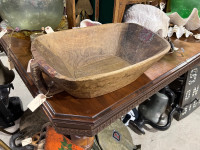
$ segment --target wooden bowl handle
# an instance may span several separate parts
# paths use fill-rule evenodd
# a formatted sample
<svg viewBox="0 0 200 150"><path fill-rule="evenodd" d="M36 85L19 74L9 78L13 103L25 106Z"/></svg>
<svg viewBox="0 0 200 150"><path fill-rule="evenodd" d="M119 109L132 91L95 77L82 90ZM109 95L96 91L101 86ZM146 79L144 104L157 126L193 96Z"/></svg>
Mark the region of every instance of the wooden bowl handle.
<svg viewBox="0 0 200 150"><path fill-rule="evenodd" d="M48 95L48 87L42 75L42 71L39 66L37 62L32 61L31 64L31 71L34 82L36 86L42 93L46 95L47 93Z"/></svg>

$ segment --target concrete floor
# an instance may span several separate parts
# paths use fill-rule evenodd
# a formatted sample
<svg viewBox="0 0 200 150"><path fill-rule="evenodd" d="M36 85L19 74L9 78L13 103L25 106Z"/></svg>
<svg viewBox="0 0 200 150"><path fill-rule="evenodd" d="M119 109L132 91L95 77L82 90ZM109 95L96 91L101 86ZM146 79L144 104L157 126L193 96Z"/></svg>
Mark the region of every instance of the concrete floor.
<svg viewBox="0 0 200 150"><path fill-rule="evenodd" d="M130 130L133 140L134 144L138 145L139 144L143 145L142 146L142 150L200 150L200 108L199 108L186 118L178 122L174 120L173 121L172 125L169 130L165 131L159 131L155 133L149 132L148 133L147 130L145 135L138 135L132 131ZM16 77L13 83L15 88L15 90L11 92L11 96L19 96L21 99L23 103L24 109L25 111L27 109L27 105L33 98L16 72ZM4 134L0 132L0 137L4 142L8 143L9 141L10 136L4 135ZM0 58L6 66L7 65L8 65L7 57L4 55L0 54ZM18 126L18 122L16 126L11 128L7 130L12 131L13 131Z"/></svg>
<svg viewBox="0 0 200 150"><path fill-rule="evenodd" d="M136 134L132 132L131 136L132 134L134 144L141 144L142 146L142 150L200 150L200 123L200 107L196 110L190 115L182 120L178 122L174 119L170 128L166 131L157 131L156 133L148 132L147 133L147 130L145 135L136 135Z"/></svg>

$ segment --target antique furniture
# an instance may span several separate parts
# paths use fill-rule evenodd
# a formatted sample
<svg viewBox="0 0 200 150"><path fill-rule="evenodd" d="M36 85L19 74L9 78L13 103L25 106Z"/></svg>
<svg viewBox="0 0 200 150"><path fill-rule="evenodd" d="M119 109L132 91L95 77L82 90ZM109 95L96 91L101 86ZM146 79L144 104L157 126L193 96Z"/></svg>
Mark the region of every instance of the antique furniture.
<svg viewBox="0 0 200 150"><path fill-rule="evenodd" d="M69 29L71 29L71 28L76 26L76 22L75 7L75 0L65 0L66 2L66 11L68 22Z"/></svg>
<svg viewBox="0 0 200 150"><path fill-rule="evenodd" d="M121 23L123 18L124 12L127 5L131 4L142 3L146 4L150 4L155 3L153 2L157 0L113 0L114 2L113 15L113 23ZM68 17L69 29L76 26L76 19L75 4L75 0L66 0L66 13ZM92 0L95 1L95 5L94 12L95 12L94 19L95 21L99 21L99 16L100 0ZM109 8L110 10L113 6L110 6ZM112 2L109 2L109 6L110 4ZM104 4L106 3L104 2L103 2ZM108 11L107 9L106 12Z"/></svg>
<svg viewBox="0 0 200 150"><path fill-rule="evenodd" d="M150 4L154 1L156 0L115 0L114 4L113 15L113 23L121 23L123 18L124 12L127 5L131 4L142 3L146 4Z"/></svg>
<svg viewBox="0 0 200 150"><path fill-rule="evenodd" d="M99 19L99 0L95 0L95 21L98 21Z"/></svg>
<svg viewBox="0 0 200 150"><path fill-rule="evenodd" d="M71 29L71 28L76 26L76 19L75 4L75 0L66 0L66 12L68 20L69 29ZM98 21L99 17L99 0L95 0L95 21Z"/></svg>
<svg viewBox="0 0 200 150"><path fill-rule="evenodd" d="M198 41L191 37L187 39L183 38L179 39L172 39L176 47L183 48L185 49L183 56L177 52L167 55L164 57L150 68L134 82L118 90L108 94L94 98L83 99L75 98L65 92L55 95L51 98L47 99L47 101L43 103L43 108L46 114L50 120L53 124L56 131L63 134L68 135L72 135L74 141L82 139L88 143L90 138L86 138L93 136L120 117L139 104L170 83L193 67L200 62L200 45ZM30 50L30 40L24 40L13 38L11 38L11 46L9 49L10 39L8 36L4 36L0 41L0 42L8 56L14 64L16 69L31 93L34 97L39 93L36 87L30 74L26 72L28 62L32 57Z"/></svg>
<svg viewBox="0 0 200 150"><path fill-rule="evenodd" d="M114 2L113 15L113 23L121 23L122 21L124 12L127 5L131 4L142 3L146 4L150 4L155 3L153 2L157 0L113 0ZM66 13L68 17L69 28L71 29L71 28L76 26L76 19L75 4L75 0L66 0ZM99 21L99 13L100 5L101 1L99 0L92 0L95 1L95 5L94 12L95 12L94 19L95 21ZM113 6L110 6L107 8L111 9ZM109 6L110 5L113 3L109 2ZM104 11L107 12L108 10ZM104 2L103 2L104 4L106 3Z"/></svg>
<svg viewBox="0 0 200 150"><path fill-rule="evenodd" d="M38 37L32 44L31 50L34 58L34 62L32 62L32 73L36 84L39 89L42 89L43 94L48 93L49 87L44 90L46 86L41 84L43 80L40 71L44 72L63 89L73 96L80 98L91 98L103 95L119 89L129 84L135 80L154 63L164 56L170 49L169 43L153 32L139 25L131 23L120 23L116 24L109 24L78 29L56 32Z"/></svg>

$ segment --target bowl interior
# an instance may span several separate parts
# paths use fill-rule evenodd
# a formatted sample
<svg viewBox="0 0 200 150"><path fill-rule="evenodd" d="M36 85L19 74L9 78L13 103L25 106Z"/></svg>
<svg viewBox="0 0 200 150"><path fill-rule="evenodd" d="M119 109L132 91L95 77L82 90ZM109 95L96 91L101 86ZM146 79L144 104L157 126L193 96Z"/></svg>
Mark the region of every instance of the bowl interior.
<svg viewBox="0 0 200 150"><path fill-rule="evenodd" d="M168 45L165 40L160 37L152 32L136 24L129 23L131 24L110 24L79 29L70 30L57 32L38 37L33 43L33 45L50 66L52 66L59 73L70 78L79 78L99 74L110 72L121 69L128 66L133 65L144 60L149 58L157 54L165 49Z"/></svg>

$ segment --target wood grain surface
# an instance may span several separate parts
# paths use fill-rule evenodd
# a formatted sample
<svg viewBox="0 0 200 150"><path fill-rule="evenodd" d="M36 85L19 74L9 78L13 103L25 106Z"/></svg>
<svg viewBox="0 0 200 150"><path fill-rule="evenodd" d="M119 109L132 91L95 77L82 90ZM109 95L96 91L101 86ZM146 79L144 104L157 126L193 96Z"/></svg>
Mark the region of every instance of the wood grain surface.
<svg viewBox="0 0 200 150"><path fill-rule="evenodd" d="M175 45L175 47L179 48L179 51L172 54L169 54L165 56L161 61L160 59L160 63L157 63L150 68L144 73L152 80L154 80L163 74L167 73L167 72L172 71L174 71L170 69L177 69L175 68L174 68L174 64L181 64L178 66L183 66L190 62L190 60L192 60L194 55L198 55L199 54L200 44L200 40L197 40L192 37L191 37L188 39L187 39L183 37L180 39L175 39L173 36L173 42ZM182 51L181 49L182 47L184 51L183 53L180 51ZM181 53L183 54L182 56Z"/></svg>
<svg viewBox="0 0 200 150"><path fill-rule="evenodd" d="M43 104L43 108L45 112L54 126L57 132L67 135L67 134L83 136L93 136L119 118L133 108L141 103L149 97L174 80L178 77L186 72L191 68L200 62L200 40L196 40L191 37L187 39L183 38L179 40L173 38L173 41L176 47L184 48L186 53L183 58L179 58L182 56L178 53L169 54L164 57L150 68L134 82L120 89L108 94L94 98L88 99L82 99L76 98L72 96L65 92L56 95L49 99ZM10 56L11 60L13 61L18 72L21 77L33 95L36 96L38 92L36 87L35 87L30 75L25 72L28 62L31 57L30 48L30 42L27 40L21 40L14 38L12 38L11 48L10 49L12 53ZM9 38L5 35L0 41L5 51L8 52Z"/></svg>
<svg viewBox="0 0 200 150"><path fill-rule="evenodd" d="M93 9L91 5L90 0L78 0L78 2L76 4L75 9L76 15L79 15L84 9L88 15L92 15L93 13Z"/></svg>
<svg viewBox="0 0 200 150"><path fill-rule="evenodd" d="M99 1L101 0L95 0L95 21L99 21Z"/></svg>
<svg viewBox="0 0 200 150"><path fill-rule="evenodd" d="M75 6L75 0L66 0L66 11L68 22L69 29L72 29L72 27L76 27L76 21Z"/></svg>
<svg viewBox="0 0 200 150"><path fill-rule="evenodd" d="M152 32L136 24L120 23L118 24L109 24L65 31L56 32L38 37L32 44L32 51L36 64L38 61L38 67L49 75L53 80L58 85L72 95L79 98L91 98L106 94L128 85L135 80L154 63L164 56L169 51L170 47L169 43L165 40ZM42 83L38 78L37 75L35 81ZM40 86L37 87L41 90Z"/></svg>

